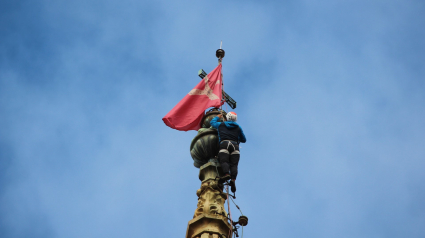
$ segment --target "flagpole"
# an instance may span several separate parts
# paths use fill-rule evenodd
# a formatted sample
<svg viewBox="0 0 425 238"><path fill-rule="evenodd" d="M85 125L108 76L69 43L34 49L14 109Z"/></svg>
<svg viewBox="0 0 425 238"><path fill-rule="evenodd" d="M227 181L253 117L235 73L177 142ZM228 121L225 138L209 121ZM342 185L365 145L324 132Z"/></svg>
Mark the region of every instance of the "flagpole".
<svg viewBox="0 0 425 238"><path fill-rule="evenodd" d="M218 60L219 65L222 61L222 57L223 59L225 55L225 52L222 48L222 43L221 41L220 47L221 48L216 51L216 56L218 59Z"/></svg>
<svg viewBox="0 0 425 238"><path fill-rule="evenodd" d="M220 50L219 48L216 52L216 56L218 59L218 65L220 65L222 61L222 57L223 59L225 55L225 51L222 48L222 40L220 44ZM221 74L221 80L222 86L222 90L225 90L223 89L224 87L223 78L223 74ZM222 104L220 107L221 111L222 109Z"/></svg>

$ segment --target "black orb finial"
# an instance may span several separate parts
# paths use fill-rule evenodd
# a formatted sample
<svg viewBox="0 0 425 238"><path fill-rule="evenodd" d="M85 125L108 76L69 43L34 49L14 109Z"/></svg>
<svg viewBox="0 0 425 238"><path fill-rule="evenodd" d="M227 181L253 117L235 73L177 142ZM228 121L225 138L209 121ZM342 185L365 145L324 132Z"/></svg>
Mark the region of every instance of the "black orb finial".
<svg viewBox="0 0 425 238"><path fill-rule="evenodd" d="M222 49L218 49L216 52L216 57L220 59L224 58L225 54L225 51Z"/></svg>

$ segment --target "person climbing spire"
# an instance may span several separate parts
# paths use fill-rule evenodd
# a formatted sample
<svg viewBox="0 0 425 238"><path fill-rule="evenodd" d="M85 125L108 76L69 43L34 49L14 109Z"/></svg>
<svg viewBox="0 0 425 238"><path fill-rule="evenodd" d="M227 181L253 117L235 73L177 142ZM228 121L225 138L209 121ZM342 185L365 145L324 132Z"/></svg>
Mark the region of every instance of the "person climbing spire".
<svg viewBox="0 0 425 238"><path fill-rule="evenodd" d="M237 114L234 112L229 112L226 116L227 121L221 122L218 121L224 116L221 114L211 120L210 123L212 127L217 129L218 133L220 148L219 152L218 157L222 170L225 175L219 179L223 182L231 179L230 183L231 187L231 190L234 194L236 191L236 186L235 182L238 172L238 165L240 157L239 143L246 143L246 138L241 127L236 123L237 119Z"/></svg>

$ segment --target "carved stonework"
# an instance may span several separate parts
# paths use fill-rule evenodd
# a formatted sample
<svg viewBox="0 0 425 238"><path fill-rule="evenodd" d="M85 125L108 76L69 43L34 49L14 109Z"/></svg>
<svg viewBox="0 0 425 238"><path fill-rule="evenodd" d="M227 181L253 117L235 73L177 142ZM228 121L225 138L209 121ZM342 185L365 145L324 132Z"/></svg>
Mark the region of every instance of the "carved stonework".
<svg viewBox="0 0 425 238"><path fill-rule="evenodd" d="M218 115L220 114L224 115L222 120L225 119L226 112L217 110L219 109L214 108L205 114L201 122L201 127L198 131L198 134L194 138L191 143L190 148L190 153L192 158L194 162L194 166L198 168L207 163L212 159L218 155L219 149L219 142L217 129L211 128L210 121Z"/></svg>
<svg viewBox="0 0 425 238"><path fill-rule="evenodd" d="M194 162L195 167L199 168L217 155L219 151L219 144L218 133L216 129L204 128L200 128L198 133L192 141L190 148L190 153L192 158Z"/></svg>
<svg viewBox="0 0 425 238"><path fill-rule="evenodd" d="M218 163L213 160L200 167L199 179L202 181L201 188L197 190L198 202L193 219L189 222L186 235L186 238L227 238L231 227L227 219L227 214L225 210L224 205L227 195L223 191L223 185L219 183L216 179L220 174L220 169Z"/></svg>
<svg viewBox="0 0 425 238"><path fill-rule="evenodd" d="M197 208L195 212L194 217L204 214L216 215L220 215L227 218L227 214L225 210L224 205L227 195L222 191L223 186L216 181L210 179L202 183L201 188L197 190L198 200Z"/></svg>

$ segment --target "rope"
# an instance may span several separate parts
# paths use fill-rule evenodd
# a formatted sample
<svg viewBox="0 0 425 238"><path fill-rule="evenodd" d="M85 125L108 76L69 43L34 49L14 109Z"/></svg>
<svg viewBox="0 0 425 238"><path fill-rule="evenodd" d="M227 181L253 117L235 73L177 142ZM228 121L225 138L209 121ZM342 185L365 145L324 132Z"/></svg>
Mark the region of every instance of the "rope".
<svg viewBox="0 0 425 238"><path fill-rule="evenodd" d="M231 215L230 204L228 200L229 200L229 197L232 199L233 203L234 203L233 198L230 197L232 196L229 196L229 187L228 183L226 187L227 195L227 199L226 199L228 204L228 208L230 220L231 228L230 227L228 236L229 238L231 237L231 233L233 228L233 223ZM217 163L214 163L216 168L217 175L216 179L220 177L218 177L219 175ZM240 211L239 207L235 204L238 208ZM242 233L243 235L243 232Z"/></svg>
<svg viewBox="0 0 425 238"><path fill-rule="evenodd" d="M223 92L224 88L223 75L221 72L221 78L222 90ZM220 107L221 111L222 109L222 107L223 103ZM218 61L221 63L221 60ZM223 97L223 94L221 91L222 95ZM223 101L223 98L222 99Z"/></svg>
<svg viewBox="0 0 425 238"><path fill-rule="evenodd" d="M233 237L231 236L233 228L233 223L231 214L230 205L229 201L228 201L230 196L229 195L229 185L226 186L227 193L227 197L228 209L230 220L231 228L230 228L228 237Z"/></svg>
<svg viewBox="0 0 425 238"><path fill-rule="evenodd" d="M230 197L230 199L236 207L241 213L242 216L243 214L243 213L239 206L234 202L234 200L230 194L229 196L229 184L227 183L226 187L227 195L227 199L229 215L230 220L231 228L229 231L229 233L228 237L232 238L231 237L231 233L233 229L233 224L230 207L229 199ZM215 166L217 174L216 180L218 177L219 179L218 174L219 176L218 167L217 165L218 161L218 157L217 159L217 164L215 161ZM243 238L243 226L241 226L242 228L242 237L240 238ZM236 236L236 233L234 233L234 236Z"/></svg>
<svg viewBox="0 0 425 238"><path fill-rule="evenodd" d="M240 208L234 201L232 197L230 195L230 199L231 199L233 203L236 207L241 213L242 216L243 214L243 213ZM243 226L241 226L242 228L242 237L240 238L243 238Z"/></svg>
<svg viewBox="0 0 425 238"><path fill-rule="evenodd" d="M226 110L226 112L229 112L227 105L227 101L225 104Z"/></svg>
<svg viewBox="0 0 425 238"><path fill-rule="evenodd" d="M242 216L243 214L240 208L239 207L234 201L232 197L230 197L230 198L236 207L241 213Z"/></svg>

